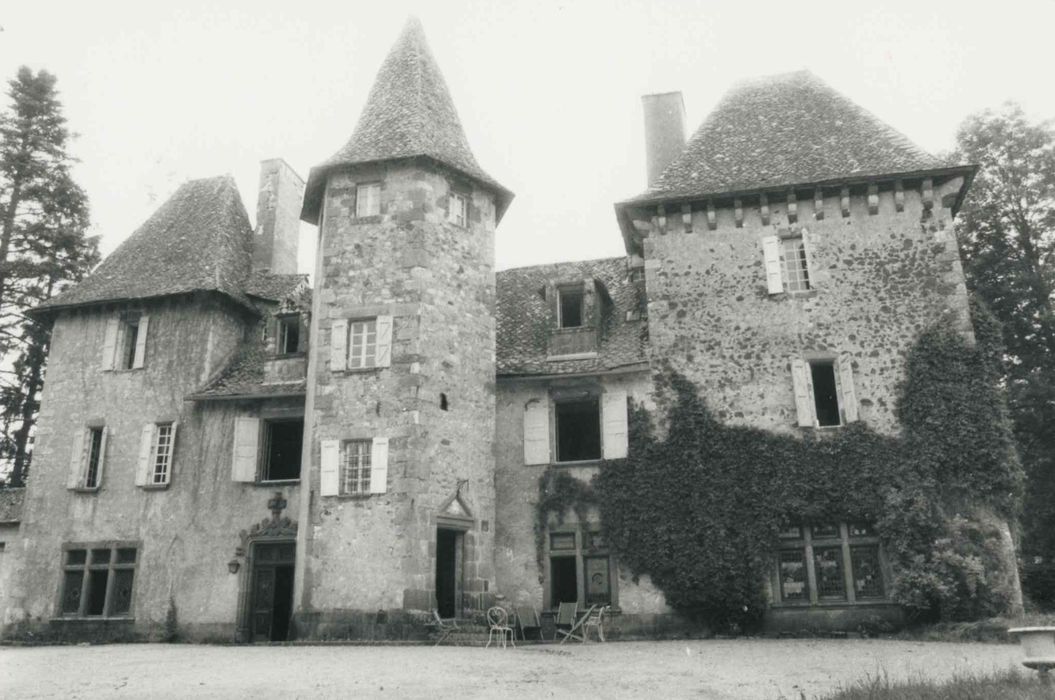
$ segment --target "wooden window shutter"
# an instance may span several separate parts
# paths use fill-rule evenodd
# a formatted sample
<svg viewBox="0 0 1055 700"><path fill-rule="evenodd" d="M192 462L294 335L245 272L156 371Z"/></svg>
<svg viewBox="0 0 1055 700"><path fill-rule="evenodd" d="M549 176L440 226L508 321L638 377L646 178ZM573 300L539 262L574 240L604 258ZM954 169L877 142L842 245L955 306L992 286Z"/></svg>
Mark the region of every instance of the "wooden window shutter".
<svg viewBox="0 0 1055 700"><path fill-rule="evenodd" d="M152 482L152 472L153 462L152 458L154 450L155 424L149 423L142 427L138 456L138 461L135 480L136 486L144 486Z"/></svg>
<svg viewBox="0 0 1055 700"><path fill-rule="evenodd" d="M391 352L393 329L393 317L389 315L385 315L376 317L376 367L389 367L391 364Z"/></svg>
<svg viewBox="0 0 1055 700"><path fill-rule="evenodd" d="M148 332L149 316L145 314L140 316L133 362L132 368L141 368L144 366L146 346Z"/></svg>
<svg viewBox="0 0 1055 700"><path fill-rule="evenodd" d="M381 494L387 492L387 482L389 447L389 438L385 437L375 437L372 442L371 457L371 469L370 494Z"/></svg>
<svg viewBox="0 0 1055 700"><path fill-rule="evenodd" d="M339 475L340 445L340 440L321 440L320 469L320 496L339 496L340 473Z"/></svg>
<svg viewBox="0 0 1055 700"><path fill-rule="evenodd" d="M232 477L234 481L251 483L256 481L258 460L258 447L260 428L260 420L254 417L238 416L235 420L235 426L233 442Z"/></svg>
<svg viewBox="0 0 1055 700"><path fill-rule="evenodd" d="M852 360L850 356L844 354L839 357L838 366L840 385L840 394L839 398L845 422L853 422L859 420L859 411L855 388L853 375Z"/></svg>
<svg viewBox="0 0 1055 700"><path fill-rule="evenodd" d="M347 355L348 323L346 319L337 319L332 322L331 328L330 365L331 371L344 371L347 366Z"/></svg>
<svg viewBox="0 0 1055 700"><path fill-rule="evenodd" d="M72 443L68 477L67 488L73 489L80 488L83 484L85 429L80 427L74 432L71 442Z"/></svg>
<svg viewBox="0 0 1055 700"><path fill-rule="evenodd" d="M617 459L626 457L628 448L628 415L627 392L623 389L605 391L602 401L602 433L603 455L604 459Z"/></svg>
<svg viewBox="0 0 1055 700"><path fill-rule="evenodd" d="M101 368L104 370L113 370L115 366L115 359L119 326L119 319L115 316L108 319L105 330L101 361Z"/></svg>
<svg viewBox="0 0 1055 700"><path fill-rule="evenodd" d="M525 465L550 464L550 454L549 403L545 400L533 399L526 404L524 414L524 457Z"/></svg>
<svg viewBox="0 0 1055 700"><path fill-rule="evenodd" d="M803 245L803 250L806 263L807 278L809 283L809 288L813 289L818 287L815 275L816 268L814 266L812 256L812 238L808 230L803 229L801 233Z"/></svg>
<svg viewBox="0 0 1055 700"><path fill-rule="evenodd" d="M792 357L790 360L794 387L794 391L799 427L814 427L816 423L813 394L810 380L808 363L800 358Z"/></svg>
<svg viewBox="0 0 1055 700"><path fill-rule="evenodd" d="M783 285L780 255L780 245L778 237L774 236L767 236L762 239L762 243L768 291L769 294L778 294L784 292Z"/></svg>
<svg viewBox="0 0 1055 700"><path fill-rule="evenodd" d="M99 450L99 457L97 470L95 488L102 486L104 475L104 470L106 462L108 435L110 431L104 426L101 430L101 434Z"/></svg>

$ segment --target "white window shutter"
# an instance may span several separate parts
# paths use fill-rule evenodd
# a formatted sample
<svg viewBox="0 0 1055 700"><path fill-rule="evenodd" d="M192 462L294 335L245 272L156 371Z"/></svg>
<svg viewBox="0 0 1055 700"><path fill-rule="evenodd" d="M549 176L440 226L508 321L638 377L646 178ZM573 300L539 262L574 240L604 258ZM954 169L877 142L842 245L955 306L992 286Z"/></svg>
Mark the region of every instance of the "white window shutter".
<svg viewBox="0 0 1055 700"><path fill-rule="evenodd" d="M337 319L332 322L331 329L330 365L331 371L344 371L347 366L348 323L346 319Z"/></svg>
<svg viewBox="0 0 1055 700"><path fill-rule="evenodd" d="M73 489L80 488L83 484L84 454L85 432L85 428L79 428L74 432L71 442L72 443L68 477L67 488Z"/></svg>
<svg viewBox="0 0 1055 700"><path fill-rule="evenodd" d="M393 330L393 317L389 315L385 315L376 317L376 367L387 367L391 365L391 350Z"/></svg>
<svg viewBox="0 0 1055 700"><path fill-rule="evenodd" d="M260 428L260 420L254 417L238 416L235 420L235 427L233 443L232 480L239 482L255 482L257 474L257 459Z"/></svg>
<svg viewBox="0 0 1055 700"><path fill-rule="evenodd" d="M153 461L150 457L154 456L155 426L152 422L143 426L141 433L135 482L136 486L143 486L152 483L152 473Z"/></svg>
<svg viewBox="0 0 1055 700"><path fill-rule="evenodd" d="M339 485L340 481L339 474L340 440L321 440L320 496L339 496Z"/></svg>
<svg viewBox="0 0 1055 700"><path fill-rule="evenodd" d="M800 358L792 357L790 360L794 387L794 391L799 427L814 427L816 424L814 402L809 375L809 364Z"/></svg>
<svg viewBox="0 0 1055 700"><path fill-rule="evenodd" d="M103 482L105 463L106 465L107 447L109 429L104 426L101 430L101 436L99 450L99 456L95 487L97 488L101 486Z"/></svg>
<svg viewBox="0 0 1055 700"><path fill-rule="evenodd" d="M769 236L762 239L762 243L768 291L769 294L778 294L784 292L781 268L780 253L780 245L778 237L774 236Z"/></svg>
<svg viewBox="0 0 1055 700"><path fill-rule="evenodd" d="M107 324L105 330L101 361L101 368L104 370L113 370L115 366L115 359L119 326L119 319L116 317L112 317L107 320Z"/></svg>
<svg viewBox="0 0 1055 700"><path fill-rule="evenodd" d="M849 355L840 355L838 362L840 385L840 404L843 410L845 422L853 422L859 420L859 412L853 376L852 360Z"/></svg>
<svg viewBox="0 0 1055 700"><path fill-rule="evenodd" d="M372 442L371 457L371 470L370 493L375 494L379 494L386 493L387 489L388 458L389 450L389 438L385 437L375 437Z"/></svg>
<svg viewBox="0 0 1055 700"><path fill-rule="evenodd" d="M140 316L135 350L134 351L133 368L141 368L144 366L146 346L148 332L149 316L145 314Z"/></svg>
<svg viewBox="0 0 1055 700"><path fill-rule="evenodd" d="M815 269L812 258L812 238L807 229L802 229L802 235L803 249L806 262L807 277L810 289L814 289L818 286L815 277Z"/></svg>
<svg viewBox="0 0 1055 700"><path fill-rule="evenodd" d="M535 399L525 405L523 428L524 432L524 457L525 465L549 464L550 460L550 454L549 405L548 401Z"/></svg>
<svg viewBox="0 0 1055 700"><path fill-rule="evenodd" d="M623 389L605 391L602 402L603 454L604 459L617 459L626 457L628 448L628 417L627 392Z"/></svg>

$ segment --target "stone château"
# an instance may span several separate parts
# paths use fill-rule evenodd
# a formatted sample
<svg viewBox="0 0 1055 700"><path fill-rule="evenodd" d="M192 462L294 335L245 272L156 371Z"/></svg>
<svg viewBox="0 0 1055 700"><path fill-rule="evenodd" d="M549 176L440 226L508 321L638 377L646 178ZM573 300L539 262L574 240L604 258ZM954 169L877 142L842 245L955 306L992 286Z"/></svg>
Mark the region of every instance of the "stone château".
<svg viewBox="0 0 1055 700"><path fill-rule="evenodd" d="M626 256L495 271L493 236L514 196L477 164L419 22L411 20L384 62L350 141L302 180L282 159L263 161L255 229L229 176L187 182L87 278L34 311L54 328L33 463L18 529L6 527L0 598L6 635L156 639L174 631L188 639L416 638L434 609L446 618L485 608L497 599L546 611L565 601L613 606L613 624L628 635L688 626L646 577L635 578L608 548L597 515L535 523L539 475L551 465L588 479L603 461L627 455L629 401L655 408L653 373L660 361L694 381L722 421L787 434L832 431L858 420L885 434L897 434L894 395L908 349L921 328L949 315L970 335L967 292L951 226L975 168L940 162L806 71L774 76L733 86L687 143L680 93L644 97L649 186L644 194L614 205ZM844 626L871 616L897 618L883 548L868 522L789 524L767 580L770 626ZM295 268L300 220L318 227L313 286Z"/></svg>

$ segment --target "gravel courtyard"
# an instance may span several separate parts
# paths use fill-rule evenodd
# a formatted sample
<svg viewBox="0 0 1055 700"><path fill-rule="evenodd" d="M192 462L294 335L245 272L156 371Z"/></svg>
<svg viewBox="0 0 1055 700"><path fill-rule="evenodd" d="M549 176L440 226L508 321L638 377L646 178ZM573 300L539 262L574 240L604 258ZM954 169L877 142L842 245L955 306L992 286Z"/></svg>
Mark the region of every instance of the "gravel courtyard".
<svg viewBox="0 0 1055 700"><path fill-rule="evenodd" d="M678 642L647 642L525 647L505 650L468 647L260 646L125 645L65 647L0 647L0 698L232 698L265 697L308 698L366 697L409 698L580 698L755 698L799 700L801 692L809 698L870 674L886 673L893 679L916 677L942 678L966 671L983 672L1018 666L1021 652L1016 646L864 640L698 640Z"/></svg>

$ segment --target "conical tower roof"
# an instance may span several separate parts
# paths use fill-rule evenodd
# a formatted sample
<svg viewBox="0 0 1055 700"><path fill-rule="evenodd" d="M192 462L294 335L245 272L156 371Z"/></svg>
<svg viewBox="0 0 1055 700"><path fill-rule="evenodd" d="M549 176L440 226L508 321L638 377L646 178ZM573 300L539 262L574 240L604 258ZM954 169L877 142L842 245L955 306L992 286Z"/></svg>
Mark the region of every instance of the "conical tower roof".
<svg viewBox="0 0 1055 700"><path fill-rule="evenodd" d="M427 44L421 22L411 17L380 69L365 106L350 140L333 156L310 171L301 219L317 224L327 174L342 166L405 158L428 157L474 179L495 192L498 220L514 196L480 168L471 150L442 74Z"/></svg>

